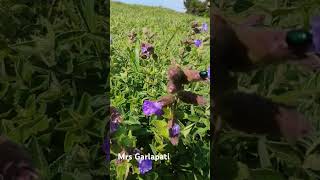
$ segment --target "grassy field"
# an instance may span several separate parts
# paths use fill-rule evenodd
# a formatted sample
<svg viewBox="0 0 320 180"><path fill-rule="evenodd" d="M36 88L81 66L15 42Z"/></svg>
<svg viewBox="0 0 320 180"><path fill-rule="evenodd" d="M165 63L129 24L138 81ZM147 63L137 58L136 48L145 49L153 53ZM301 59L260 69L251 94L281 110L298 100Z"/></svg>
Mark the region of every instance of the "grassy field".
<svg viewBox="0 0 320 180"><path fill-rule="evenodd" d="M294 144L289 144L285 141L274 141L269 139L265 141L259 136L251 136L249 135L227 130L222 134L218 145L220 158L218 159L219 163L220 173L218 179L268 179L272 180L285 179L320 179L319 169L320 157L319 159L320 105L320 73L314 73L295 65L281 64L261 68L249 73L238 74L238 86L240 91L247 92L256 93L262 96L267 97L279 102L294 106L311 121L315 130L314 134ZM233 1L224 1L222 12L231 19L243 20L247 15L254 14L266 14L266 19L265 25L269 27L294 28L305 27L309 28L309 19L315 15L319 15L320 9L319 3L313 0L305 1L280 1L269 0L265 1L256 1L253 3L233 3ZM219 1L215 1L215 5L219 6Z"/></svg>
<svg viewBox="0 0 320 180"><path fill-rule="evenodd" d="M167 94L167 72L172 60L183 66L189 66L197 70L206 70L209 65L209 39L198 48L191 44L189 52L185 51L185 46L180 42L189 38L200 39L207 39L210 31L190 36L192 21L209 24L209 19L197 17L161 8L139 6L111 2L111 17L110 21L112 42L111 47L111 72L110 76L111 88L111 105L115 107L121 115L123 120L116 132L111 137L111 177L118 179L128 176L129 179L156 179L170 179L174 176L185 179L207 179L209 175L209 142L208 131L210 127L209 118L209 106L202 107L181 103L177 105L176 113L179 114L177 121L181 128L179 144L175 147L169 142L166 112L163 117L146 117L142 111L142 105L145 99L156 100ZM139 172L136 160L117 162L117 153L136 148L141 150L145 153L158 154L170 153L171 159L167 161L153 161L152 170L142 176ZM203 83L194 83L186 86L186 89L205 96L209 101L209 84ZM145 42L152 44L157 58L151 58L144 59L138 56L141 52L140 45ZM136 33L136 42L129 42L128 35L131 31Z"/></svg>

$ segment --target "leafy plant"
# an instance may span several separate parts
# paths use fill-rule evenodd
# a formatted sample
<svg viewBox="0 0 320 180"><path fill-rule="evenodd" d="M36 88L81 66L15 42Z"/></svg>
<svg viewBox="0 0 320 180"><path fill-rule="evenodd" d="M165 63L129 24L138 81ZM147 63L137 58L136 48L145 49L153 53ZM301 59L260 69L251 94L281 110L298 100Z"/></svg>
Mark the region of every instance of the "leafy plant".
<svg viewBox="0 0 320 180"><path fill-rule="evenodd" d="M107 20L106 13L101 10L104 4L99 1L90 0L75 1L71 0L61 1L42 1L6 0L0 2L1 25L0 32L0 68L1 95L0 102L0 132L14 141L25 145L32 154L36 164L40 171L41 179L99 179L107 174L105 158L101 149L105 132L107 100L106 94L107 70L108 44L109 38L106 30Z"/></svg>

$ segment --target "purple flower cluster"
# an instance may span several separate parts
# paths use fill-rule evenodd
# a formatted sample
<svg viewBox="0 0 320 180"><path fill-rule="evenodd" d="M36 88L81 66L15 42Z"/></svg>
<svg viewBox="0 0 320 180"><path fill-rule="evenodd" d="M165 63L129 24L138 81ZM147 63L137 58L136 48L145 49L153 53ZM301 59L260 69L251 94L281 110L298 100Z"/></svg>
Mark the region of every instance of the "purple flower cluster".
<svg viewBox="0 0 320 180"><path fill-rule="evenodd" d="M192 24L192 28L195 34L196 33L197 34L203 32L207 32L208 31L208 27L207 23L202 23L201 27L198 23L199 22L193 22Z"/></svg>
<svg viewBox="0 0 320 180"><path fill-rule="evenodd" d="M210 80L210 66L207 71L208 73L208 77Z"/></svg>
<svg viewBox="0 0 320 180"><path fill-rule="evenodd" d="M143 103L142 109L144 114L147 116L156 115L160 116L164 114L162 107L163 109L163 103L155 101L145 100Z"/></svg>
<svg viewBox="0 0 320 180"><path fill-rule="evenodd" d="M208 24L206 23L202 23L202 25L198 24L198 22L193 22L192 25L193 32L196 34L198 34L202 32L207 32L208 30ZM202 44L202 40L198 39L194 39L193 42L193 43L196 47L200 47ZM182 42L187 45L188 45L189 42L187 41Z"/></svg>

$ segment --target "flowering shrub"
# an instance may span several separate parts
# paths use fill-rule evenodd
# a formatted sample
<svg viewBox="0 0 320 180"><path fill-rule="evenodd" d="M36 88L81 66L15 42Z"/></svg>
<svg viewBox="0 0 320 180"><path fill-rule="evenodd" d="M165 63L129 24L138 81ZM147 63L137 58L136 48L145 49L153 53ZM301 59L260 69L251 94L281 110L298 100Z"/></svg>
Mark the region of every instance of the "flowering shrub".
<svg viewBox="0 0 320 180"><path fill-rule="evenodd" d="M209 156L209 132L210 128L209 115L209 75L207 69L209 65L209 42L208 19L196 17L184 14L180 14L158 8L152 8L137 6L131 6L118 3L111 3L111 32L113 39L111 59L111 103L110 136L110 157L111 177L115 179L132 178L141 179L170 178L174 176L181 178L190 177L197 177L201 179L209 179ZM135 157L155 157L163 155L163 160L135 159ZM128 159L122 159L118 157L125 157Z"/></svg>

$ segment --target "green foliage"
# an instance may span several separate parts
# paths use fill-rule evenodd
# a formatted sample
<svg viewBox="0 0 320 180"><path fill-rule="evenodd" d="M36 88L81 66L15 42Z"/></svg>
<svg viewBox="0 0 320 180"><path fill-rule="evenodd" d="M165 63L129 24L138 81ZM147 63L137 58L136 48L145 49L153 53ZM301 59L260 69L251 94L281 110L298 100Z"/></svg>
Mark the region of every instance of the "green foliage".
<svg viewBox="0 0 320 180"><path fill-rule="evenodd" d="M21 0L5 0L0 2L0 97L0 133L19 143L23 144L30 151L43 179L100 179L107 174L105 158L101 149L105 131L107 100L105 94L106 90L107 74L106 58L108 54L107 47L109 39L106 32L107 17L101 8L106 5L99 1L89 0L42 1L38 0L29 1Z"/></svg>
<svg viewBox="0 0 320 180"><path fill-rule="evenodd" d="M298 110L304 114L312 122L316 132L305 139L300 140L294 144L289 144L285 141L280 139L275 140L270 138L264 139L258 136L244 134L228 130L222 133L219 138L217 153L224 158L233 161L231 166L224 165L218 169L219 177L231 177L228 179L268 179L272 180L283 179L320 179L318 165L320 161L319 154L319 134L320 128L319 124L320 110L319 92L320 84L319 73L309 72L296 66L287 64L281 65L272 65L244 74L239 74L238 83L239 90L247 92L255 92L262 96L273 99L274 101L296 106ZM213 5L221 10L226 16L235 17L234 19L243 20L246 16L254 14L266 14L266 20L265 24L267 27L286 28L299 28L304 27L309 28L309 19L314 15L320 15L320 7L319 1L312 0L302 1L256 0L236 1L232 0L218 1L213 1ZM250 178L244 178L238 172L244 168ZM241 169L237 164L242 163ZM216 163L218 167L220 163Z"/></svg>
<svg viewBox="0 0 320 180"><path fill-rule="evenodd" d="M167 93L167 70L173 59L182 66L190 65L194 70L206 70L209 64L209 41L205 41L199 49L192 45L190 51L186 52L182 42L190 35L192 21L209 24L209 19L175 12L160 8L154 8L135 5L128 5L112 2L111 7L111 35L112 39L111 50L111 72L110 76L111 90L111 105L119 110L123 120L116 132L112 135L110 171L111 177L115 179L171 179L176 176L180 179L209 179L209 141L208 132L210 128L209 118L210 114L209 107L195 106L179 102L177 106L177 122L181 128L178 146L171 145L168 129L168 119L173 115L169 108L164 108L164 115L160 117L153 116L147 117L142 113L142 104L145 99L156 100ZM137 148L144 154L165 154L170 153L170 161L153 161L153 169L144 175L139 173L137 160L123 161L117 159L118 153L131 150ZM186 90L195 92L202 95L209 99L209 84L201 83L194 83L186 86ZM152 43L157 58L144 59L139 56L141 51L140 47L142 42ZM128 35L131 31L137 33L135 42L129 41ZM208 33L196 34L193 38L202 38L209 35Z"/></svg>
<svg viewBox="0 0 320 180"><path fill-rule="evenodd" d="M184 0L184 5L186 9L186 13L187 13L199 16L203 16L208 17L209 15L209 9L210 9L208 5L209 4L209 0L202 1L198 0Z"/></svg>

